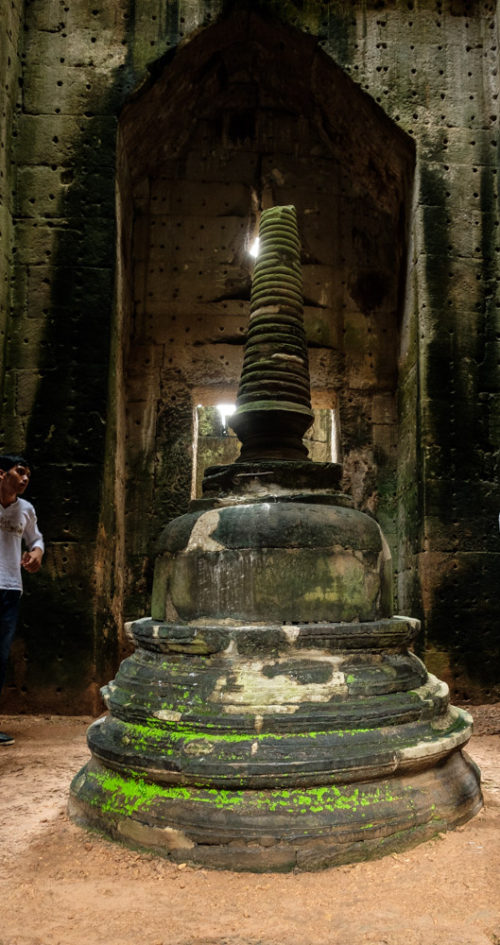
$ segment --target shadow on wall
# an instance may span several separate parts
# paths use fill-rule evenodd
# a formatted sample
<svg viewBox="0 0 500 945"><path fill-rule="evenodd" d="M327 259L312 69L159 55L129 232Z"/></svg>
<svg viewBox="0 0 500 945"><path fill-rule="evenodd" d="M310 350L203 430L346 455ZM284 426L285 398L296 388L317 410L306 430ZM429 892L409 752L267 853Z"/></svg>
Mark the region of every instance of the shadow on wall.
<svg viewBox="0 0 500 945"><path fill-rule="evenodd" d="M28 426L26 450L35 468L29 497L35 506L48 547L43 571L30 583L24 599L8 692L8 704L18 708L94 712L99 705L98 686L116 660L116 639L106 626L95 629L94 584L94 557L100 507L106 428L110 340L113 306L115 251L115 158L117 115L126 94L130 91L131 67L128 61L117 72L105 97L88 103L79 121L81 135L74 145L74 161L62 171L69 185L50 224L60 232L53 266L50 306L47 312L39 366L40 379L35 406ZM133 30L133 17L128 16L129 48Z"/></svg>
<svg viewBox="0 0 500 945"><path fill-rule="evenodd" d="M428 171L422 176L422 198L425 205L424 236L428 250L426 276L433 318L439 327L429 344L422 372L422 448L426 479L424 484L425 532L436 565L424 575L423 596L430 600L427 617L427 637L430 645L447 654L449 665L445 674L457 699L500 699L499 663L500 655L500 604L496 591L500 566L500 537L498 533L498 479L499 475L498 428L495 417L498 362L496 331L497 324L495 252L493 222L494 187L491 167L484 167L480 186L483 211L481 230L482 275L475 301L464 302L463 295L452 291L457 279L444 250L452 238L444 224L436 228L436 211L440 220L447 220L445 185L437 173Z"/></svg>
<svg viewBox="0 0 500 945"><path fill-rule="evenodd" d="M431 615L427 625L427 641L430 648L428 667L432 672L444 669L444 675L452 690L455 699L463 700L492 702L500 700L500 643L498 629L500 622L500 601L494 591L498 584L498 572L500 558L478 554L458 556L451 566L452 572L442 579L433 597Z"/></svg>

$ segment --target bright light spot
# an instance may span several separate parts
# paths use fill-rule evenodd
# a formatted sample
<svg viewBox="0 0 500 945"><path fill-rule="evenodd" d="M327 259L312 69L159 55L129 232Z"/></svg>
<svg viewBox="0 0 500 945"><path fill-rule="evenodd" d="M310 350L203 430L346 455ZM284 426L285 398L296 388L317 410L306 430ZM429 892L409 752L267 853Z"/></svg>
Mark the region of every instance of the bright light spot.
<svg viewBox="0 0 500 945"><path fill-rule="evenodd" d="M253 242L249 248L249 254L256 258L257 257L259 253L260 243L260 238L256 237Z"/></svg>
<svg viewBox="0 0 500 945"><path fill-rule="evenodd" d="M216 408L220 415L223 427L225 430L227 427L227 418L231 416L235 412L236 408L236 404L224 403L216 404Z"/></svg>

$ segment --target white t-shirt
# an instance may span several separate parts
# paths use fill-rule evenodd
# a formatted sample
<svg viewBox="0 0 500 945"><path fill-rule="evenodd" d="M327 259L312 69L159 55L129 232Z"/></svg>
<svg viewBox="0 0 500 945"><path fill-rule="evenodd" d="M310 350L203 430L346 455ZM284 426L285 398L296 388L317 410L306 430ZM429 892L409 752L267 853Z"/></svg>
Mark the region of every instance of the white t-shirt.
<svg viewBox="0 0 500 945"><path fill-rule="evenodd" d="M32 504L19 497L5 509L0 503L0 589L22 590L21 561L23 540L29 552L38 546L44 551L44 544L42 535L38 528L36 513Z"/></svg>

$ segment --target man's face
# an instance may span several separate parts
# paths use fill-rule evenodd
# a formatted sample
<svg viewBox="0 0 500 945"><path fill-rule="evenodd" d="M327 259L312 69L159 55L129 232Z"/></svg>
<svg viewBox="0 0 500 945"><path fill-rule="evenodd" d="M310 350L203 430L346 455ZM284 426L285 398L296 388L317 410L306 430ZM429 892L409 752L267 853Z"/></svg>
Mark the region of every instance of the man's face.
<svg viewBox="0 0 500 945"><path fill-rule="evenodd" d="M7 486L17 495L22 495L26 489L30 481L31 473L29 467L19 464L18 464L5 471L0 469L0 478L2 478Z"/></svg>

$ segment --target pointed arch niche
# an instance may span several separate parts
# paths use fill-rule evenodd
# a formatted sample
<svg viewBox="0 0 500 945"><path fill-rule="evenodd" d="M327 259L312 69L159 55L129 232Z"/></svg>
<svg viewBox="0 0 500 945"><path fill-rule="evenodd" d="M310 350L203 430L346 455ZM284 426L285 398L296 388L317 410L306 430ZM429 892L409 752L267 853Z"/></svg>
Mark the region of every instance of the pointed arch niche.
<svg viewBox="0 0 500 945"><path fill-rule="evenodd" d="M232 400L237 390L248 316L253 257L249 254L260 210L277 203L296 205L302 244L306 329L309 345L314 406L336 413L346 482L359 507L375 511L393 544L395 533L398 355L406 270L408 220L414 161L413 143L321 50L315 39L247 11L231 16L195 36L155 68L150 79L124 108L119 125L117 186L118 198L117 316L112 384L117 423L110 425L108 486L116 518L113 527L117 552L115 599L127 619L141 615L148 608L147 581L155 540L163 524L185 510L190 497L196 446L196 408Z"/></svg>

